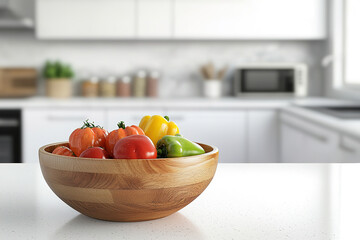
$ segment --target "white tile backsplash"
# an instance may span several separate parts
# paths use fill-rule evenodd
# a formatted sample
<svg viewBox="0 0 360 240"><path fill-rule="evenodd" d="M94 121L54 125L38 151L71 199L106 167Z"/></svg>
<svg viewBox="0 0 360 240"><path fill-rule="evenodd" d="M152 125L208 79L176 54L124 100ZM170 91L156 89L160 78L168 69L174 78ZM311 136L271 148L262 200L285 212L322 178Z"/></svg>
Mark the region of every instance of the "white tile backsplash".
<svg viewBox="0 0 360 240"><path fill-rule="evenodd" d="M123 75L141 68L150 69L158 69L162 72L161 87L159 92L161 97L173 97L200 96L202 81L198 66L212 60L218 68L228 65L230 70L224 85L224 93L229 95L231 88L231 71L235 66L250 62L303 62L309 65L310 95L315 96L323 94L323 71L321 67L321 60L325 53L324 41L167 41L163 40L151 41L128 40L124 41L51 41L37 40L32 31L1 30L0 35L0 66L32 66L40 68L47 59L58 59L70 63L78 73L78 78L74 81L78 81L81 75L92 74L103 76L110 74Z"/></svg>

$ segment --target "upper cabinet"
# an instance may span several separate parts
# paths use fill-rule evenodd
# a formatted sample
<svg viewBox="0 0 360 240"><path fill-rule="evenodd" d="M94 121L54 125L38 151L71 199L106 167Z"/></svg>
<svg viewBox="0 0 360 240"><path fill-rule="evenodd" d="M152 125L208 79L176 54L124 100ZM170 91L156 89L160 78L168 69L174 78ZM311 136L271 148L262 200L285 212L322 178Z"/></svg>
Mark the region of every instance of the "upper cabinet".
<svg viewBox="0 0 360 240"><path fill-rule="evenodd" d="M37 0L37 37L45 39L200 39L204 40L211 39L235 40L248 39L321 39L326 38L326 0L194 0L76 0Z"/></svg>
<svg viewBox="0 0 360 240"><path fill-rule="evenodd" d="M132 0L71 0L37 0L36 9L37 24L36 27L37 37L45 39L107 39L134 38L136 35L135 27L136 5L136 1Z"/></svg>
<svg viewBox="0 0 360 240"><path fill-rule="evenodd" d="M326 37L325 15L326 11L326 0L221 0L175 0L174 37L184 39L321 39Z"/></svg>
<svg viewBox="0 0 360 240"><path fill-rule="evenodd" d="M156 39L171 38L173 34L173 16L172 12L173 6L173 0L138 0L137 21L137 37L143 39Z"/></svg>

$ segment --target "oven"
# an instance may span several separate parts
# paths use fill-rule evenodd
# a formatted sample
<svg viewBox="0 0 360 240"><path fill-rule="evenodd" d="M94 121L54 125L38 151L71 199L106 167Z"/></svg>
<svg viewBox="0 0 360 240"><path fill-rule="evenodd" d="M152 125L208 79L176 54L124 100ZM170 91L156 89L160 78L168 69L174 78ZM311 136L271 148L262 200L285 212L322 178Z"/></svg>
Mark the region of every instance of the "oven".
<svg viewBox="0 0 360 240"><path fill-rule="evenodd" d="M22 163L21 154L21 148L22 150L21 143L21 109L12 109L10 110L0 110L0 163Z"/></svg>

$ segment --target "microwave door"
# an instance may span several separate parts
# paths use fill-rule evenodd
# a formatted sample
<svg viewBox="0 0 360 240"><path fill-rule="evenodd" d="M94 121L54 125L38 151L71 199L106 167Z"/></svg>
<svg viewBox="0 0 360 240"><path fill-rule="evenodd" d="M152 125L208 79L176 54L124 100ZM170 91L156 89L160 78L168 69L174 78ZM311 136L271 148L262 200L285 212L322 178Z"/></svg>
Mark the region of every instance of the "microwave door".
<svg viewBox="0 0 360 240"><path fill-rule="evenodd" d="M241 92L248 93L290 93L294 91L293 82L293 74L291 70L275 69L255 69L257 70L251 69L253 70L243 70L241 74Z"/></svg>
<svg viewBox="0 0 360 240"><path fill-rule="evenodd" d="M280 79L282 87L283 92L287 92L294 93L295 89L295 77L294 70L284 70L280 72L282 73L281 74Z"/></svg>
<svg viewBox="0 0 360 240"><path fill-rule="evenodd" d="M256 92L260 93L267 92L278 92L280 88L279 76L279 72L278 71L270 70L243 70L242 75L242 82L241 80L242 87L242 91L251 93L252 92Z"/></svg>

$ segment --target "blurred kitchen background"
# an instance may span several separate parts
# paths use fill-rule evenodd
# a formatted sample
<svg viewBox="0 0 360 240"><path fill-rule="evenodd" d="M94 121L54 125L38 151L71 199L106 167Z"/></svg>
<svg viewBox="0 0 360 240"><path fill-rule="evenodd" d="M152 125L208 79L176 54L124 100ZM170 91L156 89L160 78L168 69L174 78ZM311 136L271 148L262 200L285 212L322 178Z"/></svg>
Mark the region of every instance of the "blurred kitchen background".
<svg viewBox="0 0 360 240"><path fill-rule="evenodd" d="M143 115L152 114L169 115L178 125L182 134L193 140L219 146L221 162L360 162L360 75L357 71L360 34L358 28L360 3L355 0L104 0L0 0L0 116L0 162L37 162L37 151L40 146L53 142L66 141L72 130L82 125L82 121L89 119L111 131L122 119L128 124L138 124Z"/></svg>

